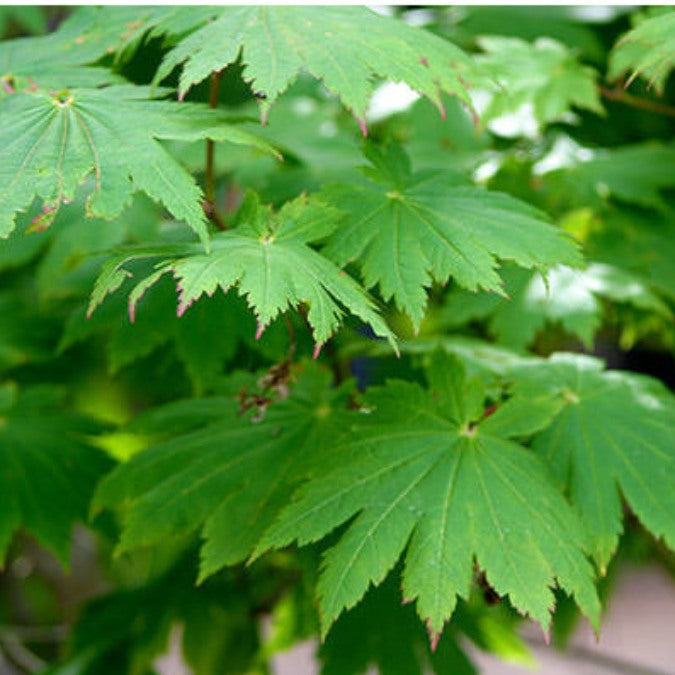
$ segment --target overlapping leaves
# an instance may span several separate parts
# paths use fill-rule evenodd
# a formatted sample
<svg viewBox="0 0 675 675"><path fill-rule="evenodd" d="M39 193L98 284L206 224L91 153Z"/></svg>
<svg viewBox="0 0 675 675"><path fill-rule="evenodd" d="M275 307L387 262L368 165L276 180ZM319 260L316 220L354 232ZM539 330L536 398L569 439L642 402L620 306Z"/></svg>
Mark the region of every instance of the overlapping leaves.
<svg viewBox="0 0 675 675"><path fill-rule="evenodd" d="M374 168L366 168L367 181L327 186L321 194L323 198L347 213L347 218L331 237L323 252L339 264L355 261L362 269L366 287L379 286L381 295L387 300L393 297L398 307L411 317L416 326L421 320L426 302L425 288L434 280L443 283L451 276L462 286L471 290L481 289L501 292L502 282L497 270L499 258L511 260L522 266L544 269L557 263L576 265L581 261L575 245L568 236L547 222L545 215L530 206L505 194L490 192L473 186L460 174L449 172L412 172L407 156L395 145L384 151L374 148L365 150Z"/></svg>
<svg viewBox="0 0 675 675"><path fill-rule="evenodd" d="M330 375L314 366L307 365L296 383L290 383L292 393L287 399L271 403L263 415L240 415L241 402L232 397L223 403L221 414L208 425L186 434L176 436L138 455L105 478L97 492L95 503L101 507L130 503L119 550L127 550L200 529L206 540L202 553L201 576L205 577L222 567L245 559L266 527L270 525L280 509L287 501L290 489L299 482L325 447L340 435L343 425L346 390L328 388ZM202 421L203 405L194 400L194 414ZM189 403L181 415L188 417Z"/></svg>
<svg viewBox="0 0 675 675"><path fill-rule="evenodd" d="M549 422L560 403L550 399L511 399L494 414L484 419L484 391L478 381L466 381L459 363L444 355L438 355L429 369L431 392L411 383L391 382L384 388L369 392L370 414L361 414L351 427L349 438L322 463L322 472L301 489L257 547L258 552L296 542L303 544L321 539L339 525L355 517L340 541L326 552L318 588L324 634L341 611L357 603L371 583L379 584L406 549L403 582L404 598L416 599L418 612L427 623L430 633L437 636L455 608L458 596L467 596L475 562L485 571L490 584L502 595L508 595L513 605L547 626L553 601L551 587L555 581L574 596L584 612L597 622L599 609L590 566L583 553L586 545L583 527L552 483L540 461L512 439L530 435Z"/></svg>
<svg viewBox="0 0 675 675"><path fill-rule="evenodd" d="M455 328L475 319L488 319L491 333L502 342L516 348L523 349L531 344L538 332L548 324L559 322L567 331L578 336L587 348L592 348L594 337L603 320L603 300L632 306L637 309L655 313L667 320L672 320L672 314L666 303L662 300L638 277L626 271L600 263L593 263L583 270L576 270L562 266L552 269L545 280L538 274L533 275L524 270L510 268L503 271L508 299L490 294L474 294L458 289L449 295L443 309L443 323Z"/></svg>

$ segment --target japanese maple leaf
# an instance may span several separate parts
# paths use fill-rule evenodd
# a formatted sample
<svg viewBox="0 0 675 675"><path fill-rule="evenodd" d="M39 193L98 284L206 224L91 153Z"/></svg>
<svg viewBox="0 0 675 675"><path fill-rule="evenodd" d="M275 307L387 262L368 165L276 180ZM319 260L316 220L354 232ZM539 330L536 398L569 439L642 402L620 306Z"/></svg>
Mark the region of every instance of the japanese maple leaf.
<svg viewBox="0 0 675 675"><path fill-rule="evenodd" d="M502 281L497 271L499 259L512 260L521 266L544 269L557 263L579 265L580 258L575 243L563 232L547 222L546 216L529 205L505 194L491 192L471 185L461 174L445 171L412 172L408 159L400 147L393 145L384 150L369 146L365 152L374 167L365 169L367 181L326 186L320 196L347 214L341 226L331 236L323 253L341 265L353 260L362 269L366 288L379 285L381 295L387 300L393 297L398 307L409 315L417 327L422 319L426 302L425 288L431 285L432 278L442 283L452 276L460 285L471 290L481 289L501 292Z"/></svg>
<svg viewBox="0 0 675 675"><path fill-rule="evenodd" d="M256 550L258 554L268 548L317 541L343 523L351 521L338 543L326 552L317 588L324 636L337 615L358 602L371 583L378 585L400 557L404 554L403 597L417 600L418 611L435 641L455 608L458 595L467 598L475 562L485 571L488 581L500 595L508 595L513 605L547 627L554 601L551 589L555 582L574 596L584 612L597 623L599 606L592 580L592 568L584 554L586 544L583 527L552 482L539 459L513 439L529 435L549 422L559 404L549 399L511 399L486 419L483 415L484 392L477 381L466 381L460 363L448 355L437 354L429 369L431 392L408 382L393 382L368 394L368 409L352 424L350 436L323 465L322 473L311 478L263 537Z"/></svg>
<svg viewBox="0 0 675 675"><path fill-rule="evenodd" d="M654 10L659 13L643 20L619 40L610 53L609 68L609 78L615 79L626 73L631 72L627 86L638 76L645 77L658 93L662 94L668 76L675 64L675 42L672 37L675 32L675 12L672 7L662 7Z"/></svg>
<svg viewBox="0 0 675 675"><path fill-rule="evenodd" d="M354 113L365 133L365 114L373 88L373 76L404 82L443 109L442 92L455 94L471 107L471 102L463 80L476 70L476 66L462 50L445 40L395 19L379 15L364 7L260 6L214 8L212 20L195 30L194 9L181 8L153 29L153 35L189 33L164 59L154 80L158 83L182 63L178 89L181 96L193 85L241 58L245 66L243 75L260 97L262 114L265 119L272 104L303 69L321 80Z"/></svg>
<svg viewBox="0 0 675 675"><path fill-rule="evenodd" d="M675 398L658 380L622 371L604 371L601 360L581 355L558 354L547 361L514 367L510 372L524 396L540 396L544 391L564 404L550 425L535 436L533 448L552 468L560 483L568 492L591 535L593 556L603 572L617 546L622 527L621 494L645 527L657 537L662 537L671 548L675 547L675 509L672 504L675 490Z"/></svg>
<svg viewBox="0 0 675 675"><path fill-rule="evenodd" d="M239 211L237 227L214 236L211 241L212 251L203 255L192 243L143 248L110 260L104 267L92 293L89 310L90 314L107 294L116 290L131 273L124 266L132 259L146 257L169 258L157 263L157 271L140 281L129 295L130 314L133 318L137 304L145 292L165 274L172 273L177 280L179 296L178 314L182 315L203 294L211 295L220 289L224 292L237 285L240 295L245 295L258 320L258 335L282 312L301 303L306 303L308 322L312 328L317 349L338 329L345 310L365 321L378 336L386 338L396 348L394 337L379 314L373 302L358 284L329 260L309 246L310 242L324 239L335 227L338 221L338 214L333 208L302 196L286 205L277 213L259 205L257 198L251 192Z"/></svg>
<svg viewBox="0 0 675 675"><path fill-rule="evenodd" d="M76 188L93 175L87 211L93 216L111 219L119 215L128 204L134 191L141 190L165 206L174 217L187 223L206 244L208 237L205 216L202 209L202 192L192 176L162 146L156 139L194 140L208 138L253 146L267 152L274 152L266 142L230 124L227 116L206 106L148 99L149 88L130 85L118 85L100 89L74 89L55 92L39 90L18 92L0 99L0 145L3 149L3 159L0 165L0 237L6 237L13 229L17 212L27 209L36 197L43 201L43 216L35 224L44 227L50 224L62 202L74 200Z"/></svg>

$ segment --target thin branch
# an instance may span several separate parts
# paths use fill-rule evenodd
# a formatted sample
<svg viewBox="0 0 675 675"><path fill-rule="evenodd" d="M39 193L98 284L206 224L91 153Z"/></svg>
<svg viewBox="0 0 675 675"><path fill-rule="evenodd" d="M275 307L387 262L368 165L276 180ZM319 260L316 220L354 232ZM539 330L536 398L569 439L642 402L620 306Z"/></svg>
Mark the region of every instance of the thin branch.
<svg viewBox="0 0 675 675"><path fill-rule="evenodd" d="M595 664L610 672L625 675L667 675L666 671L629 662L617 657L587 648L587 647L575 645L570 645L562 651L563 656L571 661L575 661L583 663L587 665ZM548 649L544 642L535 638L527 638L527 642L532 646Z"/></svg>
<svg viewBox="0 0 675 675"><path fill-rule="evenodd" d="M42 672L48 664L40 658L29 649L19 640L15 637L11 636L5 636L2 642L2 646L9 659L26 672L33 673Z"/></svg>
<svg viewBox="0 0 675 675"><path fill-rule="evenodd" d="M205 197L203 205L204 213L215 225L220 230L228 229L224 222L217 212L215 204L215 171L214 167L215 147L215 142L211 139L206 139L206 146L205 177ZM218 104L220 83L222 71L212 72L210 80L209 103L209 107L215 109Z"/></svg>
<svg viewBox="0 0 675 675"><path fill-rule="evenodd" d="M0 642L8 636L17 638L20 640L30 642L59 642L65 639L68 633L68 626L64 624L59 625L45 626L0 625Z"/></svg>
<svg viewBox="0 0 675 675"><path fill-rule="evenodd" d="M611 89L601 86L600 89L601 94L607 99L617 101L638 109L644 110L659 114L671 116L675 116L675 107L655 101L634 96L620 88Z"/></svg>

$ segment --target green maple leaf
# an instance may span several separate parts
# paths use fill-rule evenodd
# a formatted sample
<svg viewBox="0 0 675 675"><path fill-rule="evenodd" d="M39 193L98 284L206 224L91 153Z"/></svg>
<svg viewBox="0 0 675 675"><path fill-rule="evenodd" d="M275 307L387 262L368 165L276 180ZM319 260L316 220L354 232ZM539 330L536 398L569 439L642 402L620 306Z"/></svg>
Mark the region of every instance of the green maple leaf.
<svg viewBox="0 0 675 675"><path fill-rule="evenodd" d="M395 348L395 338L378 313L373 303L357 283L324 257L312 249L307 243L325 238L336 226L337 212L328 206L301 197L287 204L276 214L258 204L257 199L251 192L238 213L239 224L234 229L217 234L211 239L212 252L200 255L194 245L170 245L166 247L151 247L113 259L106 264L93 290L89 310L90 314L107 294L117 289L130 274L124 266L129 260L140 257L172 257L157 264L158 270L138 283L129 296L130 315L134 316L136 305L146 290L169 272L177 279L179 295L178 312L179 316L204 294L211 295L219 289L226 292L235 285L254 310L258 321L258 336L280 313L301 303L308 304L307 319L312 328L317 349L339 328L344 308L370 325L376 335L387 338Z"/></svg>
<svg viewBox="0 0 675 675"><path fill-rule="evenodd" d="M578 336L587 348L592 348L594 336L601 325L603 317L603 300L630 305L638 309L656 313L668 320L673 320L669 307L639 277L618 268L600 263L593 263L581 271L563 266L552 268L545 281L541 276L519 269L503 270L509 300L490 294L474 294L458 289L449 295L443 308L441 320L451 326L459 326L475 319L489 319L490 332L501 342L522 350L532 343L537 333L549 323L558 322L569 332Z"/></svg>
<svg viewBox="0 0 675 675"><path fill-rule="evenodd" d="M99 89L75 89L58 92L20 92L0 99L0 112L3 122L0 132L0 145L3 149L3 160L0 166L0 237L5 237L13 230L16 213L29 207L36 196L43 201L43 216L34 222L39 229L49 225L62 202L74 200L76 188L92 174L94 179L87 205L88 214L108 219L116 217L130 201L133 191L141 190L163 205L179 220L184 220L207 243L206 220L201 207L202 192L192 177L156 140L165 138L188 140L208 138L253 146L269 152L274 152L266 142L229 124L227 116L202 105L148 100L149 88L121 85Z"/></svg>
<svg viewBox="0 0 675 675"><path fill-rule="evenodd" d="M124 79L106 68L94 65L104 57L114 53L116 62L131 55L149 29L173 12L175 8L165 7L86 7L78 7L54 32L44 36L14 39L0 42L0 97L18 90L40 88L60 90L75 87L92 87L124 81ZM201 12L195 11L195 16L201 16Z"/></svg>
<svg viewBox="0 0 675 675"><path fill-rule="evenodd" d="M483 391L477 380L466 381L459 363L447 355L438 354L429 370L431 393L412 383L392 382L368 396L371 412L362 415L352 424L349 439L331 453L321 472L303 487L257 546L256 553L296 541L301 545L321 539L339 525L355 517L339 542L325 553L318 589L323 635L343 610L357 603L371 583L379 584L406 549L403 577L403 597L417 600L417 609L433 636L437 637L456 606L457 596L467 597L475 561L486 573L487 579L500 595L508 595L513 605L547 627L554 600L551 588L555 581L575 597L584 612L597 622L599 607L592 580L592 570L583 553L585 538L581 524L549 479L542 463L512 438L526 436L548 423L558 404L548 399L511 399L495 413L483 420Z"/></svg>
<svg viewBox="0 0 675 675"><path fill-rule="evenodd" d="M111 463L100 451L86 444L85 436L96 432L99 427L90 421L60 409L61 392L54 388L37 386L20 391L12 384L0 385L0 493L3 497L0 512L0 566L3 561L13 534L22 528L33 535L67 565L72 527L75 521L86 519L88 505L95 484L108 469Z"/></svg>
<svg viewBox="0 0 675 675"><path fill-rule="evenodd" d="M660 95L662 93L668 76L675 64L675 42L673 38L675 31L675 10L663 7L656 10L658 14L642 21L618 41L610 54L609 77L615 79L631 71L627 86L638 76L646 77Z"/></svg>
<svg viewBox="0 0 675 675"><path fill-rule="evenodd" d="M675 510L672 505L675 487L675 398L657 381L648 377L617 371L604 371L602 362L585 355L555 355L546 363L539 362L514 368L511 373L524 395L540 395L545 391L565 404L550 425L536 436L533 447L554 470L561 484L565 486L592 536L594 557L601 569L605 569L616 547L622 527L621 493L645 527L657 537L662 537L671 548L675 548Z"/></svg>
<svg viewBox="0 0 675 675"><path fill-rule="evenodd" d="M327 186L321 194L322 198L344 211L348 217L330 239L323 252L341 265L353 260L361 267L367 289L379 284L381 294L386 301L393 297L398 307L409 315L417 327L422 319L426 302L425 288L431 285L432 278L443 284L451 276L461 285L471 290L482 289L501 292L502 282L496 270L499 258L512 260L522 266L544 269L556 263L579 265L580 258L575 245L569 237L546 221L542 213L530 206L505 194L490 192L470 185L463 176L450 172L412 172L407 157L399 147L391 146L383 152L371 146L365 151L374 168L365 169L368 180L360 183Z"/></svg>
<svg viewBox="0 0 675 675"><path fill-rule="evenodd" d="M365 132L365 114L373 87L373 76L403 82L431 100L442 110L441 92L453 93L472 107L463 79L476 70L475 66L465 53L447 41L397 20L381 16L364 7L223 7L213 12L214 19L185 38L166 56L154 80L160 82L178 65L183 64L179 82L179 91L182 96L190 87L241 58L245 67L243 75L264 98L260 104L264 120L271 105L303 69L323 81L326 87L337 95L356 117ZM172 27L162 23L154 29L154 34L184 32L183 20L188 28L195 27L191 9L182 8L172 18Z"/></svg>
<svg viewBox="0 0 675 675"><path fill-rule="evenodd" d="M108 507L128 502L130 507L119 547L121 551L160 542L166 538L201 529L206 541L203 548L200 576L204 578L222 567L245 559L262 533L287 501L290 491L304 475L317 453L341 433L347 390L329 388L330 375L312 364L304 368L287 399L270 403L261 421L238 414L239 404L233 396L223 406L219 417L210 424L190 433L179 435L136 456L128 463L119 467L102 482L96 493L95 505ZM195 401L193 405L199 420L203 418L203 402ZM181 415L187 416L187 402Z"/></svg>
<svg viewBox="0 0 675 675"><path fill-rule="evenodd" d="M562 120L573 106L603 114L597 86L597 73L593 68L580 64L566 46L548 38L541 38L531 45L517 38L491 36L478 38L478 43L487 54L476 56L478 63L502 85L502 89L494 92L490 102L480 118L484 123L508 113L515 113L525 104L532 104L534 117L542 125Z"/></svg>
<svg viewBox="0 0 675 675"><path fill-rule="evenodd" d="M57 30L45 36L14 39L0 42L0 79L4 85L19 85L14 88L33 85L60 90L69 87L86 87L124 80L106 68L94 65L103 58L115 53L115 65L122 59L131 55L149 29L166 19L174 12L176 8L151 6L146 7L132 6L104 7L83 6L75 9L59 26ZM193 17L204 20L204 9L194 8ZM23 8L10 8L15 11Z"/></svg>

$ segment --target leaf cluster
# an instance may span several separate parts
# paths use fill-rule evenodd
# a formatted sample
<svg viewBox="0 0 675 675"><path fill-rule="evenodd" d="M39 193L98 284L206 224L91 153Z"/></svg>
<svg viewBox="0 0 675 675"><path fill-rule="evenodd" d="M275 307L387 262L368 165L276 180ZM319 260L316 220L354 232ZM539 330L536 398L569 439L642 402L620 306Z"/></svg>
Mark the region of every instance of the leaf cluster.
<svg viewBox="0 0 675 675"><path fill-rule="evenodd" d="M268 673L277 652L314 637L322 673L473 673L472 648L525 664L533 660L517 629L527 617L561 640L583 614L598 632L614 572L636 551L671 568L675 547L674 246L675 153L672 142L672 9L615 9L593 21L569 8L397 8L387 16L365 7L154 7L8 8L0 11L0 389L0 639L15 667L57 674L153 673L167 646L179 644L193 673ZM66 625L52 643L34 643L21 626ZM55 576L52 556L78 579L77 597L99 596L69 605L66 577ZM407 87L408 103L383 113L377 102L392 87Z"/></svg>

